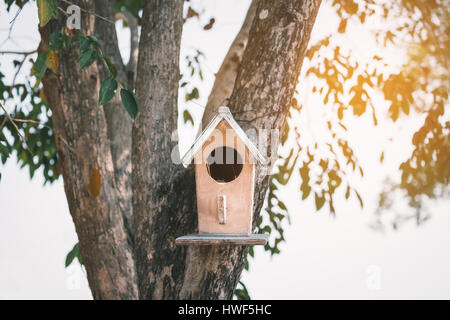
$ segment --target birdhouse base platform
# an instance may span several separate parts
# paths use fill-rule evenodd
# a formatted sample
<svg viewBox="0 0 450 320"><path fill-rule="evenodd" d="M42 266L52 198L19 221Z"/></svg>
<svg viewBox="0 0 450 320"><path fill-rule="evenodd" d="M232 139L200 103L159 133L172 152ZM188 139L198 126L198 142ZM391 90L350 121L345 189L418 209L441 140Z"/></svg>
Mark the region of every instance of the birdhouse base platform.
<svg viewBox="0 0 450 320"><path fill-rule="evenodd" d="M268 238L268 234L222 234L205 233L201 234L194 234L178 237L175 241L177 245L263 245L267 244Z"/></svg>

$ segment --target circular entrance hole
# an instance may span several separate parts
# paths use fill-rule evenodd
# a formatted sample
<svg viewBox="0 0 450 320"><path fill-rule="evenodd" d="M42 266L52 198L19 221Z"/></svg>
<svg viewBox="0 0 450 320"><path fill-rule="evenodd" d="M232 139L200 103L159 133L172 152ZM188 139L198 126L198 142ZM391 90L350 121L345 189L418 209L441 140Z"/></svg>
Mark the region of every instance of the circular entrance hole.
<svg viewBox="0 0 450 320"><path fill-rule="evenodd" d="M208 173L213 179L220 183L224 183L232 181L236 179L242 171L243 163L242 159L240 155L234 148L228 147L218 147L211 152L207 159L207 164L206 164Z"/></svg>

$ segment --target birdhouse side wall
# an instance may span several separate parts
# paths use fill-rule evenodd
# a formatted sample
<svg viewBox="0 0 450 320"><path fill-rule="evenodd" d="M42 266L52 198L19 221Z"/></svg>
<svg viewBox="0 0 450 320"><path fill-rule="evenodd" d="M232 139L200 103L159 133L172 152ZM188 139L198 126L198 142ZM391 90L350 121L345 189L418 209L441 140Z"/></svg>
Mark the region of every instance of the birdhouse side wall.
<svg viewBox="0 0 450 320"><path fill-rule="evenodd" d="M247 234L251 233L253 202L254 178L254 172L255 168L253 159L248 149L242 141L225 121L222 121L216 128L209 140L204 143L201 149L194 157L195 163L197 196L198 220L199 233L218 233ZM228 182L218 182L209 175L206 164L208 157L215 148L226 146L236 149L243 161L241 172L235 180ZM225 198L225 219L219 213L219 203L224 203L223 198Z"/></svg>

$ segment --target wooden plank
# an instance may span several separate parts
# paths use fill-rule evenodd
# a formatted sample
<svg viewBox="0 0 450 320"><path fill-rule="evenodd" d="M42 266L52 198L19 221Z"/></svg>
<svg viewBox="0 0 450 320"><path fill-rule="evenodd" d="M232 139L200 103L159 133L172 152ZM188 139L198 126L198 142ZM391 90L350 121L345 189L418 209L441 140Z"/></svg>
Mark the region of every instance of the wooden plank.
<svg viewBox="0 0 450 320"><path fill-rule="evenodd" d="M176 244L179 245L265 245L268 240L268 234L193 234L183 236L176 239Z"/></svg>

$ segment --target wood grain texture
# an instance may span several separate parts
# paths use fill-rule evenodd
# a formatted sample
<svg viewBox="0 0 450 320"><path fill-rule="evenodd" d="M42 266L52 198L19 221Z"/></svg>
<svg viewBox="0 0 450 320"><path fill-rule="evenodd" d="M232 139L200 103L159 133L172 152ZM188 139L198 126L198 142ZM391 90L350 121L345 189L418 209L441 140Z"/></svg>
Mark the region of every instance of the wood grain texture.
<svg viewBox="0 0 450 320"><path fill-rule="evenodd" d="M226 121L222 120L216 128L210 138L203 144L202 148L195 156L196 183L199 233L227 233L246 234L251 233L252 205L254 183L253 179L254 175L254 165L249 150ZM242 170L239 175L235 180L225 183L221 183L214 180L208 173L206 164L209 156L214 149L224 146L228 146L235 149L241 156L243 164ZM217 209L217 195L224 195L227 199L227 223L222 225L219 221Z"/></svg>
<svg viewBox="0 0 450 320"><path fill-rule="evenodd" d="M268 234L256 234L240 235L218 234L194 234L180 237L176 239L176 244L179 245L245 245L263 245L267 244L268 238Z"/></svg>

